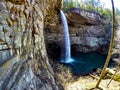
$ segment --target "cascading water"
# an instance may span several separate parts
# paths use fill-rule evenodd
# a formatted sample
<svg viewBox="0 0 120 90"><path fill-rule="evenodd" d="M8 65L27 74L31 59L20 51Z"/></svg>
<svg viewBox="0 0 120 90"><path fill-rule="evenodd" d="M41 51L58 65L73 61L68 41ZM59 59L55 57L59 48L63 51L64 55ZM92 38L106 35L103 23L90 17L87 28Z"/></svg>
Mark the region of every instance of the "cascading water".
<svg viewBox="0 0 120 90"><path fill-rule="evenodd" d="M63 35L63 40L61 52L61 58L62 58L61 62L66 63L70 63L74 61L71 57L71 51L70 42L70 38L68 29L68 25L66 17L64 13L62 12L64 11L60 11L62 23L63 25L63 30L64 28L63 32L64 30Z"/></svg>
<svg viewBox="0 0 120 90"><path fill-rule="evenodd" d="M61 52L62 50L61 55L61 63L62 61L63 65L66 65L70 67L73 72L73 73L78 74L82 74L84 75L90 73L92 71L93 71L98 68L102 68L104 63L105 63L106 58L107 57L95 52L87 53L74 53L72 57L74 58L72 60L71 56L70 41L70 39L69 34L67 21L64 13L62 12L64 11L60 11L62 23L63 25L63 30L64 28L63 32L62 47ZM97 57L97 61L96 59Z"/></svg>

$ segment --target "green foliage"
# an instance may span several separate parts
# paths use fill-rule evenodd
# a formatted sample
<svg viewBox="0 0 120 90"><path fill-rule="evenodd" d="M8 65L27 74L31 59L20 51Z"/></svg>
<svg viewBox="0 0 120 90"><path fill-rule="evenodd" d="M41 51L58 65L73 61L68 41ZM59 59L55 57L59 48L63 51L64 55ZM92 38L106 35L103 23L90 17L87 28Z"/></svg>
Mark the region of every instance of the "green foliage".
<svg viewBox="0 0 120 90"><path fill-rule="evenodd" d="M69 10L69 9L74 7L72 2L64 2L63 5L64 10Z"/></svg>
<svg viewBox="0 0 120 90"><path fill-rule="evenodd" d="M120 82L120 74L116 74L114 77L114 80Z"/></svg>
<svg viewBox="0 0 120 90"><path fill-rule="evenodd" d="M102 16L103 14L106 19L110 19L112 17L111 10L109 9L103 9L101 8L100 12L98 9L98 11Z"/></svg>
<svg viewBox="0 0 120 90"><path fill-rule="evenodd" d="M107 8L104 8L104 4L101 2L99 1L101 0L83 0L85 1L81 0L75 0L77 1L69 0L65 0L63 4L63 9L65 10L69 10L71 8L79 8L83 10L86 10L98 13L104 16L105 18L110 20L110 19L112 15L111 14L112 12L113 11ZM114 15L119 16L120 16L120 11L117 7L116 10L116 14Z"/></svg>
<svg viewBox="0 0 120 90"><path fill-rule="evenodd" d="M116 15L120 15L120 11L117 7L116 10Z"/></svg>
<svg viewBox="0 0 120 90"><path fill-rule="evenodd" d="M80 8L80 4L77 2L69 1L67 0L63 2L63 9L65 10L69 10L71 8Z"/></svg>

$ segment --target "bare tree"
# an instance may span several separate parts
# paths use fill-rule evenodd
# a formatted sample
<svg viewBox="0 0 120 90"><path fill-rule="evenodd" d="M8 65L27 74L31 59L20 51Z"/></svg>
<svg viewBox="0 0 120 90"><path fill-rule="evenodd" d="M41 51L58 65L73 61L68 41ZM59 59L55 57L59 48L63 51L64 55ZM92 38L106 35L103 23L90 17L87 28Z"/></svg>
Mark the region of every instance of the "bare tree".
<svg viewBox="0 0 120 90"><path fill-rule="evenodd" d="M105 63L102 71L101 74L100 78L96 85L96 88L99 87L100 82L101 82L105 75L107 66L108 66L110 59L110 58L112 54L112 50L114 43L114 39L115 25L115 15L114 4L113 0L111 0L112 8L112 13L113 17L112 20L113 24L112 22L112 32L110 45L108 55Z"/></svg>

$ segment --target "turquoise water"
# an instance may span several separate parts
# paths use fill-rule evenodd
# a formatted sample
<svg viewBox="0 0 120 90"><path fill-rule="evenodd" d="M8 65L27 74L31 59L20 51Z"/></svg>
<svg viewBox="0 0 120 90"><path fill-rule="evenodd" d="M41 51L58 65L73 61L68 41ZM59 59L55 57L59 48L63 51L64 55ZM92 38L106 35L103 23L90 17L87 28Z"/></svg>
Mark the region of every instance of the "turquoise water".
<svg viewBox="0 0 120 90"><path fill-rule="evenodd" d="M75 74L87 74L98 68L103 68L105 61L107 56L105 55L100 54L96 52L93 52L89 53L77 53L71 57L74 59L74 62L69 63L65 63L63 64L71 68L72 72Z"/></svg>

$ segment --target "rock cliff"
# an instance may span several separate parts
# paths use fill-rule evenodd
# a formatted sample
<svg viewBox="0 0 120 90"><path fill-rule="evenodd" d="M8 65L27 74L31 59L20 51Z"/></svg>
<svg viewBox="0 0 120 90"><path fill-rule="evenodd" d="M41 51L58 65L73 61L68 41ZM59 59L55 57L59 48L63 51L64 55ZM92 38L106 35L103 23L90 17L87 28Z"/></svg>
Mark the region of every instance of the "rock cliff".
<svg viewBox="0 0 120 90"><path fill-rule="evenodd" d="M0 90L57 90L59 89L57 84L55 80L54 73L49 63L47 55L46 50L44 39L44 32L43 34L45 18L53 15L56 11L60 9L61 5L61 0L0 0Z"/></svg>
<svg viewBox="0 0 120 90"><path fill-rule="evenodd" d="M118 17L116 17L116 23L117 21L116 26L115 37L114 42L114 46L113 53L111 58L116 62L116 64L120 66L120 16Z"/></svg>
<svg viewBox="0 0 120 90"><path fill-rule="evenodd" d="M104 17L97 13L95 13L75 8L65 12L69 26L70 37L71 41L72 51L84 52L97 51L104 53L107 53L109 44L109 40L111 40L106 36L110 36L111 35L107 35L107 33L105 29L106 26L105 19ZM53 50L55 46L56 47L58 47L60 49L62 43L61 43L63 32L63 28L61 24L61 21L58 15L58 19L56 16L56 21L55 21L49 25L49 24L46 25L45 32L46 43L49 44L46 46L52 45L53 42ZM52 47L48 47L48 51L51 51L52 49Z"/></svg>

